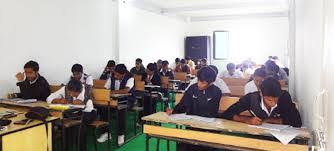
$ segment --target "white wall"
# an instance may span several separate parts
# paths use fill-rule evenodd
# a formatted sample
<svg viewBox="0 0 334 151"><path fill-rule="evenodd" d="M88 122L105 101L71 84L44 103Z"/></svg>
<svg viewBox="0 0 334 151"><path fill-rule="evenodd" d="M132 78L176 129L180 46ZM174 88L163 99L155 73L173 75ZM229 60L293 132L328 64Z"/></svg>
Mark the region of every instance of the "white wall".
<svg viewBox="0 0 334 151"><path fill-rule="evenodd" d="M326 133L328 140L327 139L328 146L327 150L334 150L334 132L332 128L334 125L334 117L332 116L334 112L332 109L334 105L333 101L334 97L334 83L332 79L334 75L334 67L333 69L334 61L334 50L332 43L334 39L334 11L333 13L334 3L330 0L296 0L296 72L295 70L296 78L296 94L301 106L304 124L312 130L320 127L318 119L314 115L318 114L316 111L319 105L323 108L319 112L325 111L327 115L327 122L324 126L328 128ZM322 107L319 102L313 103L319 91L324 89L327 89L328 93L328 97L327 100L325 95L323 97L329 102Z"/></svg>
<svg viewBox="0 0 334 151"><path fill-rule="evenodd" d="M139 57L139 58L143 59L144 66L151 62L155 62L159 59L165 59L172 63L176 57L184 57L184 40L186 27L186 23L180 20L173 18L156 14L151 12L145 11L126 4L126 3L120 4L120 8L119 45L120 49L119 50L120 62L126 64L129 69L135 65L135 59Z"/></svg>
<svg viewBox="0 0 334 151"><path fill-rule="evenodd" d="M0 1L0 49L1 53L0 60L0 71L3 71L0 75L0 96L7 92L16 90L14 75L18 72L23 70L23 65L30 60L35 60L39 62L41 74L47 78L51 84L62 82L69 77L70 73L71 65L75 63L81 63L85 68L84 70L96 77L98 76L108 60L114 58L115 50L113 50L113 39L112 35L113 19L112 13L113 2L109 0L36 0L17 0L13 1Z"/></svg>
<svg viewBox="0 0 334 151"><path fill-rule="evenodd" d="M213 32L222 30L229 31L229 40L230 44L229 53L229 59L224 61L220 60L213 60L212 63L220 67L220 70L225 70L225 65L230 62L234 62L238 63L251 57L254 61L260 64L264 63L270 55L275 55L279 57L282 61L286 61L287 51L287 46L289 30L288 25L288 17L281 17L279 18L275 18L239 19L229 20L213 21L209 21L197 22L189 23L189 27L187 33L188 36L199 36L204 35L211 36L213 42Z"/></svg>

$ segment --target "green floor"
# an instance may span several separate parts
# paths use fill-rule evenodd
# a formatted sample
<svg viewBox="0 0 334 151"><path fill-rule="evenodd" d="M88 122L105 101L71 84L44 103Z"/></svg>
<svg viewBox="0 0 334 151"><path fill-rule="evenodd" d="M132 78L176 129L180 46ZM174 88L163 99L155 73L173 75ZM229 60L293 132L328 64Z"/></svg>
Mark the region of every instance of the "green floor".
<svg viewBox="0 0 334 151"><path fill-rule="evenodd" d="M117 137L115 131L116 128L115 121L112 121L112 126L111 130L112 135L111 146L111 150L116 151L145 151L145 134L142 134L142 129L141 127L137 129L137 136L135 136L134 131L134 125L133 127L134 121L135 113L131 112L128 112L127 119L126 140L128 141L123 145L117 148L116 141ZM88 148L89 151L94 151L94 145L95 141L93 136L93 132L90 128L88 131L89 136L87 136ZM104 143L99 143L98 146L98 150L101 151L107 151L107 147L108 143L106 142ZM160 146L159 150L162 151L166 151L167 149L167 144L165 140L161 140L160 142ZM156 139L150 139L150 150L155 150L156 146ZM54 150L57 151L61 151L60 146L61 148L60 140L56 140L55 144L54 145ZM175 151L176 149L176 143L174 142L170 142L170 149L171 151ZM76 145L72 144L74 145L71 145L69 150L72 151L76 151L75 147ZM160 106L161 105L157 104L157 110L160 111ZM116 118L111 118L114 119Z"/></svg>

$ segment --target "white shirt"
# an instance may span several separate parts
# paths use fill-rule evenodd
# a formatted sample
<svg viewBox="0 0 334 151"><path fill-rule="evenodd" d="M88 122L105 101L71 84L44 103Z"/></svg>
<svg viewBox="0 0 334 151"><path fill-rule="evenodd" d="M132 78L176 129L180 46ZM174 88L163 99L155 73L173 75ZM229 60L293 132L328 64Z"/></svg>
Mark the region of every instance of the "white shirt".
<svg viewBox="0 0 334 151"><path fill-rule="evenodd" d="M50 95L47 99L47 103L51 104L54 99L61 99L65 98L65 86L63 87L57 91L51 94ZM89 99L86 104L85 107L84 112L91 112L94 108L94 107L93 103L91 99ZM84 95L85 93L84 85L83 88L81 92L78 96L77 98L73 97L73 100L79 100L84 101L85 97Z"/></svg>
<svg viewBox="0 0 334 151"><path fill-rule="evenodd" d="M249 82L245 85L244 89L245 93L243 94L247 95L246 94L255 92L259 91L256 85L254 80L253 80Z"/></svg>
<svg viewBox="0 0 334 151"><path fill-rule="evenodd" d="M170 66L171 69L174 70L175 70L176 66L176 62L173 62Z"/></svg>
<svg viewBox="0 0 334 151"><path fill-rule="evenodd" d="M263 97L261 100L261 106L262 110L263 110L267 113L268 117L270 116L272 112L277 106L277 104L273 107L271 108L270 113L266 107L265 108Z"/></svg>
<svg viewBox="0 0 334 151"><path fill-rule="evenodd" d="M226 93L231 93L231 92L226 84L221 78L217 77L215 81L212 83L219 88L223 94ZM191 80L189 85L186 89L186 90L192 85L198 82L198 78L197 77Z"/></svg>
<svg viewBox="0 0 334 151"><path fill-rule="evenodd" d="M228 78L244 78L243 73L241 71L237 70L236 70L233 75L230 75L228 71L225 71L221 73L219 77Z"/></svg>
<svg viewBox="0 0 334 151"><path fill-rule="evenodd" d="M129 78L126 84L126 88L127 87L131 89L134 85L134 78ZM106 83L104 87L107 89L111 89L111 78L109 78ZM121 80L115 80L115 90L119 90L120 88L120 86Z"/></svg>
<svg viewBox="0 0 334 151"><path fill-rule="evenodd" d="M93 86L93 77L90 75L86 74L87 76L86 81L84 77L85 76L83 73L81 78L81 80L80 78L81 83L88 85ZM72 79L70 78L67 82L66 84Z"/></svg>

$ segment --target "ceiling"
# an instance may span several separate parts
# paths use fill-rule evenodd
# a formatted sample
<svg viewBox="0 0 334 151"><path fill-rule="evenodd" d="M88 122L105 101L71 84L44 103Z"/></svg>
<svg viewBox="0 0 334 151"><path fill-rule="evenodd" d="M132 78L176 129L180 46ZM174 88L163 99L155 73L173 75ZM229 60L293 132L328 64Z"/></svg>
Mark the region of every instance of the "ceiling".
<svg viewBox="0 0 334 151"><path fill-rule="evenodd" d="M288 0L128 0L126 1L141 9L157 13L168 16L173 16L178 17L184 19L188 21L199 21L214 20L229 19L247 17L286 17L288 14L289 5L288 4Z"/></svg>

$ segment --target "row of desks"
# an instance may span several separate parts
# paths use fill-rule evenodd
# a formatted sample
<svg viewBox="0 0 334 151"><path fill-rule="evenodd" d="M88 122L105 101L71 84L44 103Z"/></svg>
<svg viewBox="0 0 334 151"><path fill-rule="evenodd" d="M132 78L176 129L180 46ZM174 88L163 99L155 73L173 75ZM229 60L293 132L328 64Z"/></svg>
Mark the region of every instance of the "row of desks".
<svg viewBox="0 0 334 151"><path fill-rule="evenodd" d="M192 120L171 120L165 112L159 112L142 118L147 123L144 127L144 132L147 136L147 142L146 149L147 151L149 146L148 143L150 138L153 137L181 142L183 142L218 148L237 150L279 150L283 151L290 150L308 150L308 143L311 138L311 134L307 130L302 128L297 130L301 132L295 139L295 144L291 144L285 145L275 140L275 138L268 132L262 129L250 127L246 124L238 122L231 121L223 119L218 119L213 123L200 122ZM169 128L161 126L161 124L167 124L180 125L197 129L201 129L202 131L181 129L177 128Z"/></svg>

